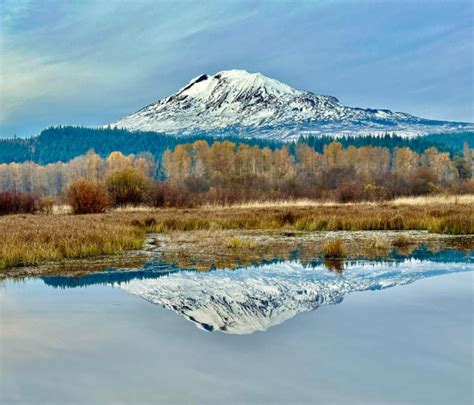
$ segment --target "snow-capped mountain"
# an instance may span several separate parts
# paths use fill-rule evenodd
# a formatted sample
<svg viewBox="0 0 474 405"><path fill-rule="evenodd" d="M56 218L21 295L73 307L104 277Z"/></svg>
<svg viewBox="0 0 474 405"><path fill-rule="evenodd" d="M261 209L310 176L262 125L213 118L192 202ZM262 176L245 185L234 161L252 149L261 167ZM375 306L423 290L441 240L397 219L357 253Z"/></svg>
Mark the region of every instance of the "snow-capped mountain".
<svg viewBox="0 0 474 405"><path fill-rule="evenodd" d="M393 132L408 136L444 131L474 129L474 124L427 120L403 113L382 109L368 109L349 107L341 104L337 98L299 90L258 73L252 73L242 70L221 71L213 76L203 75L195 78L174 94L156 103L151 104L134 113L109 125L113 127L173 134L193 134L197 133L224 134L283 139L289 139L308 134L328 134L335 135L348 133L352 134Z"/></svg>
<svg viewBox="0 0 474 405"><path fill-rule="evenodd" d="M200 328L207 331L219 331L230 334L249 334L258 331L264 331L288 320L300 313L310 311L327 304L335 304L341 302L346 294L357 291L378 290L414 282L419 279L457 272L473 271L472 263L449 263L414 260L409 260L399 263L365 263L353 264L346 267L342 276L329 272L322 266L309 268L296 261L243 268L235 270L219 270L203 273L188 271L179 271L162 277L149 279L135 279L125 283L112 283L116 287L174 311Z"/></svg>

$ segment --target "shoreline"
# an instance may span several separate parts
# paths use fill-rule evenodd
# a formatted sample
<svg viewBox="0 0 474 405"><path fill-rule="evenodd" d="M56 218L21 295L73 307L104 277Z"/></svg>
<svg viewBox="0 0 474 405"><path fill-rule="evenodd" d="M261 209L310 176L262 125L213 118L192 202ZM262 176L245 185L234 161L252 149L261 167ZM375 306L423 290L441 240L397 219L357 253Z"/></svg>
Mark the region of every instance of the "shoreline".
<svg viewBox="0 0 474 405"><path fill-rule="evenodd" d="M435 254L444 250L449 250L468 253L474 251L474 235L461 235L432 234L425 231L346 231L292 232L277 230L223 230L219 231L195 231L147 234L142 248L137 250L129 250L119 254L67 259L57 262L44 262L34 266L13 267L0 272L0 280L50 276L82 277L87 274L100 273L107 270L124 271L136 270L152 263L171 265L183 270L193 270L201 272L250 266L277 260L296 260L304 264L320 261L331 271L341 272L346 263L362 260L393 261L394 255L400 257L409 257L420 248L425 249L427 253ZM333 260L324 259L323 251L326 242L339 238L343 244L345 252L343 257ZM228 243L235 239L244 242L235 246ZM400 238L406 241L401 246L397 242Z"/></svg>
<svg viewBox="0 0 474 405"><path fill-rule="evenodd" d="M136 252L143 248L147 235L152 234L175 235L182 234L181 243L187 243L195 238L194 233L200 231L209 233L208 243L219 236L219 232L228 232L227 239L242 232L284 233L291 234L302 232L373 231L423 231L429 234L474 235L474 206L468 198L466 203L457 202L417 204L383 203L378 205L368 204L341 204L310 206L274 206L232 207L211 208L207 207L188 209L171 208L147 210L117 210L102 214L71 215L67 214L39 215L12 215L0 217L0 234L4 235L0 249L0 273L8 269L36 266L48 263L60 263L73 259L85 259L119 255L127 256L126 252ZM229 241L238 247L242 241Z"/></svg>

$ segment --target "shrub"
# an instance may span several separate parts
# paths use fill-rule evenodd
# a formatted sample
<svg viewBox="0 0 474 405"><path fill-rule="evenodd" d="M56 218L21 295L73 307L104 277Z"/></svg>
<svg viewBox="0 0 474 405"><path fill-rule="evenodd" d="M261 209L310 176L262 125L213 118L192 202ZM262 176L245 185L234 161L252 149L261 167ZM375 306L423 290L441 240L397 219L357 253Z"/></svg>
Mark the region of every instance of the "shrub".
<svg viewBox="0 0 474 405"><path fill-rule="evenodd" d="M48 196L46 197L41 197L38 201L37 203L38 211L39 212L46 214L52 214L54 205L56 201L54 197Z"/></svg>
<svg viewBox="0 0 474 405"><path fill-rule="evenodd" d="M387 191L384 187L375 185L370 183L365 185L364 190L364 195L366 200L371 201L383 201L387 199Z"/></svg>
<svg viewBox="0 0 474 405"><path fill-rule="evenodd" d="M192 207L198 205L200 199L197 197L201 194L190 194L183 188L168 182L161 183L154 183L151 189L150 196L151 204L155 207Z"/></svg>
<svg viewBox="0 0 474 405"><path fill-rule="evenodd" d="M107 189L112 199L115 206L136 205L143 204L148 200L150 192L150 180L143 173L133 168L129 167L124 169L118 170L113 173L107 178L106 183Z"/></svg>
<svg viewBox="0 0 474 405"><path fill-rule="evenodd" d="M67 200L71 206L74 214L100 213L104 212L111 204L111 199L105 188L104 184L83 179L81 179L69 184L66 194Z"/></svg>
<svg viewBox="0 0 474 405"><path fill-rule="evenodd" d="M412 182L412 194L417 195L423 195L428 194L435 193L440 191L437 185L438 181L437 177L431 169L427 167L421 167L416 169L413 175Z"/></svg>
<svg viewBox="0 0 474 405"><path fill-rule="evenodd" d="M40 199L36 194L23 192L11 191L2 191L0 194L0 215L14 214L23 213L33 213L37 212L41 208L39 203Z"/></svg>
<svg viewBox="0 0 474 405"><path fill-rule="evenodd" d="M330 259L341 259L345 257L345 252L344 245L341 239L337 238L327 242L323 249L323 254L325 258Z"/></svg>
<svg viewBox="0 0 474 405"><path fill-rule="evenodd" d="M363 186L359 182L355 181L348 181L341 183L338 187L335 192L335 198L337 202L344 203L354 202L363 200L365 195Z"/></svg>
<svg viewBox="0 0 474 405"><path fill-rule="evenodd" d="M450 186L451 192L457 194L474 194L474 178L471 178L471 179L463 181L454 181Z"/></svg>

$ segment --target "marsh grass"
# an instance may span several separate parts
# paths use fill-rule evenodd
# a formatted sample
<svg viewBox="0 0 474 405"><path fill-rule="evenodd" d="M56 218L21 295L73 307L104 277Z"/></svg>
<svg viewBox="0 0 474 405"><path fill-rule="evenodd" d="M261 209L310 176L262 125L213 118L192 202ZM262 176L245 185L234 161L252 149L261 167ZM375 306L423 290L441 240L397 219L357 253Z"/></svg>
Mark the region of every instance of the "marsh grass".
<svg viewBox="0 0 474 405"><path fill-rule="evenodd" d="M398 206L401 205L420 205L424 206L428 205L451 204L455 204L474 205L474 194L454 195L444 195L433 195L410 197L400 197L388 202L392 205Z"/></svg>
<svg viewBox="0 0 474 405"><path fill-rule="evenodd" d="M364 241L364 249L367 250L390 250L391 247L389 241L385 238L375 238L373 239L368 239Z"/></svg>
<svg viewBox="0 0 474 405"><path fill-rule="evenodd" d="M360 247L364 253L364 255L368 258L384 257L389 255L392 250L392 246L388 239L383 237L379 237L377 238L373 238L364 240L360 242Z"/></svg>
<svg viewBox="0 0 474 405"><path fill-rule="evenodd" d="M404 248L409 246L415 244L415 241L411 238L405 235L399 235L401 236L397 236L392 242L392 245L399 248Z"/></svg>
<svg viewBox="0 0 474 405"><path fill-rule="evenodd" d="M468 204L464 205L403 206L359 204L360 205L337 205L320 207L303 207L283 208L279 207L267 208L236 208L230 207L218 209L205 208L191 209L165 209L152 212L130 212L128 216L135 219L135 226L145 227L148 232L162 232L208 230L249 229L279 229L293 231L325 231L390 230L425 230L433 233L456 234L474 234L474 212L472 206ZM124 212L116 212L109 214L123 217Z"/></svg>
<svg viewBox="0 0 474 405"><path fill-rule="evenodd" d="M161 209L150 211L136 211L120 210L107 213L75 216L66 214L48 215L12 215L0 217L0 269L22 266L35 265L46 262L58 262L68 259L120 254L126 251L142 248L146 233L167 233L197 231L215 232L225 230L276 230L282 232L311 231L406 230L424 230L429 232L459 235L474 233L473 204L458 203L401 205L385 204L366 204L315 206L231 208ZM229 242L237 247L243 242Z"/></svg>
<svg viewBox="0 0 474 405"><path fill-rule="evenodd" d="M226 246L227 248L236 249L251 249L255 248L255 243L249 240L243 239L236 236L235 236L226 241Z"/></svg>
<svg viewBox="0 0 474 405"><path fill-rule="evenodd" d="M465 205L469 204L474 205L474 194L454 195L448 195L438 194L440 195L422 196L400 197L393 200L389 200L383 203L384 205L401 206L406 206L417 205L421 206L447 204L460 204ZM315 207L333 207L341 204L333 200L296 199L295 199L282 200L251 201L233 204L230 207L236 209L250 209L273 208ZM344 206L358 206L363 205L376 206L380 206L381 202L368 201L364 202L345 203ZM225 209L230 205L214 204L207 204L202 208Z"/></svg>
<svg viewBox="0 0 474 405"><path fill-rule="evenodd" d="M103 217L95 215L81 216L50 216L16 215L2 218L0 222L0 233L2 237L0 244L0 269L22 266L35 265L46 262L56 262L68 259L86 258L104 255L114 255L128 250L141 249L146 234L143 229L129 225L112 221L106 221Z"/></svg>
<svg viewBox="0 0 474 405"><path fill-rule="evenodd" d="M324 245L323 251L323 254L324 258L329 259L340 259L345 258L346 254L343 241L339 238L334 239L330 240Z"/></svg>

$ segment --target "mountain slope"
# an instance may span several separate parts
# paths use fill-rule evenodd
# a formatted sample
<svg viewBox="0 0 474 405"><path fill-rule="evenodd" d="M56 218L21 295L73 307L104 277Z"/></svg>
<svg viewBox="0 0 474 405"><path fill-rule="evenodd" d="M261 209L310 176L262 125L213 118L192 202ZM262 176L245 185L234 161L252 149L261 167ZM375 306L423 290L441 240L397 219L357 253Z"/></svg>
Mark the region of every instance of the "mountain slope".
<svg viewBox="0 0 474 405"><path fill-rule="evenodd" d="M383 133L392 132L408 136L442 131L474 129L474 124L427 120L407 114L378 109L366 109L343 106L336 97L320 95L295 89L285 84L258 73L252 73L242 70L221 71L213 76L202 75L192 80L184 87L174 94L156 103L148 105L137 112L111 124L112 127L177 134L188 134L199 133L245 135L269 138L290 139L303 134Z"/></svg>

